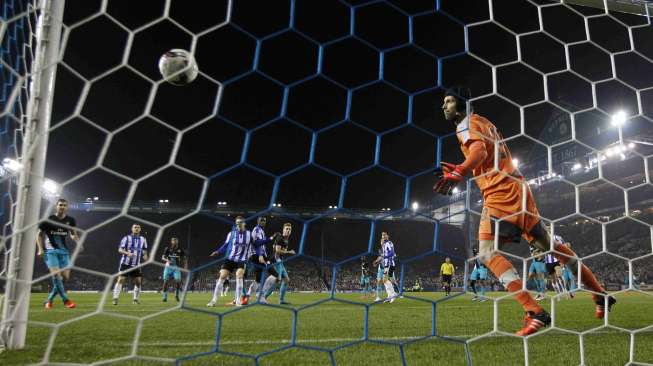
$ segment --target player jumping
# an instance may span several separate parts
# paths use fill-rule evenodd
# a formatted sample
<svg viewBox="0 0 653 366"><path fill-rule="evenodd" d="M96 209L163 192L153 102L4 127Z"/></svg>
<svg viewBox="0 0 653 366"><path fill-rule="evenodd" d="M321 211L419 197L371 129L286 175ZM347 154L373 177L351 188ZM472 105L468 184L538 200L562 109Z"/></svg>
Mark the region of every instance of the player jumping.
<svg viewBox="0 0 653 366"><path fill-rule="evenodd" d="M124 236L120 243L118 251L121 255L119 270L119 276L113 290L113 305L117 305L119 296L122 290L123 283L126 281L127 277L131 278L134 286L133 291L133 304L140 304L139 299L142 282L142 273L140 268L141 260L147 261L147 241L141 234L141 226L136 223L131 226L131 234Z"/></svg>
<svg viewBox="0 0 653 366"><path fill-rule="evenodd" d="M206 307L214 307L223 288L224 281L231 273L235 271L236 284L235 293L235 306L242 306L241 301L241 296L243 289L244 281L245 267L253 240L251 232L247 230L245 220L242 216L237 216L235 222L236 230L229 232L223 245L209 255L213 257L227 251L227 259L221 267L212 298Z"/></svg>
<svg viewBox="0 0 653 366"><path fill-rule="evenodd" d="M186 257L183 250L178 244L178 238L173 236L170 240L170 246L166 247L161 259L165 262L165 267L163 273L163 283L162 287L163 297L162 301L167 303L169 280L173 279L175 283L175 298L178 303L180 300L179 295L181 284L181 271L179 267L182 263L184 268L187 269Z"/></svg>
<svg viewBox="0 0 653 366"><path fill-rule="evenodd" d="M72 217L67 215L68 201L60 197L56 204L55 214L48 217L48 221L40 222L39 229L36 240L37 248L37 255L44 258L47 267L52 275L52 279L51 290L44 305L45 309L53 309L53 301L56 295L60 295L66 308L75 308L76 304L69 299L63 284L63 279L68 280L70 277L69 263L70 257L67 240L68 235L77 243L80 242L76 230L72 229L76 226L76 220Z"/></svg>
<svg viewBox="0 0 653 366"><path fill-rule="evenodd" d="M275 261L274 268L278 274L277 278L281 282L279 290L279 303L283 305L287 305L291 303L285 302L285 296L290 279L287 271L284 266L283 259L285 255L294 255L296 251L288 249L289 245L289 239L292 232L292 223L284 223L282 234L276 233L273 238L273 245ZM263 301L266 302L268 297L273 293L277 281L272 274L271 276L269 276L264 285L264 297Z"/></svg>
<svg viewBox="0 0 653 366"><path fill-rule="evenodd" d="M381 254L373 263L373 265L378 265L379 263L383 263L383 281L388 297L383 301L391 303L394 302L398 295L396 293L391 279L394 277L395 267L395 253L394 244L390 241L388 232L382 232L381 236L382 246L382 250Z"/></svg>
<svg viewBox="0 0 653 366"><path fill-rule="evenodd" d="M434 186L434 191L441 194L450 195L457 184L463 181L465 176L470 173L475 177L475 181L483 195L483 207L479 229L479 254L481 259L508 291L516 293L515 298L526 311L525 326L515 334L522 336L529 335L550 324L551 320L550 316L527 291L522 291L522 281L512 264L500 254L494 251L495 226L493 220L501 219L498 236L501 242L516 241L521 235L532 246L543 252L548 251L551 242L548 231L543 227L533 196L523 177L513 164L511 155L500 133L492 123L478 114L467 114L464 98L469 99L469 90L458 89L446 91L442 107L445 118L455 124L457 137L466 160L458 165L441 162L442 170L438 180ZM616 300L607 294L594 275L586 266L581 264L581 278L584 285L594 292L593 297L596 307L596 318L604 318L606 308L610 311ZM561 263L573 265L576 261L576 255L572 250L561 244L554 242L554 249L567 256L556 255ZM522 209L522 202L526 204L527 215Z"/></svg>
<svg viewBox="0 0 653 366"><path fill-rule="evenodd" d="M558 296L557 295L557 300L559 301L564 291L564 287L561 279L562 271L561 265L557 257L551 253L547 253L544 257L545 264L548 276L549 281L552 287Z"/></svg>
<svg viewBox="0 0 653 366"><path fill-rule="evenodd" d="M267 267L270 263L267 256L267 250L266 245L271 242L271 239L267 238L264 231L267 221L267 217L262 216L257 219L257 226L252 231L254 252L250 256L249 261L255 268L254 275L255 273L254 279L249 288L246 295L242 299L243 304L247 304L252 294L257 293L264 271L264 269L272 276L276 279L279 276L274 267ZM261 297L257 296L257 300L261 301Z"/></svg>

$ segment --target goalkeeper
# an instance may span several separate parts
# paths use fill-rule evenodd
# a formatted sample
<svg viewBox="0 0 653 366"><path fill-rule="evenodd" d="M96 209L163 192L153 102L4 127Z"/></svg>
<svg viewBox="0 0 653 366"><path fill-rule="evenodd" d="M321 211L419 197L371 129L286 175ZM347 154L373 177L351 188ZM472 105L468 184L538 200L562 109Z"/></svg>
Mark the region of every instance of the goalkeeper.
<svg viewBox="0 0 653 366"><path fill-rule="evenodd" d="M511 155L500 133L494 125L484 117L473 113L467 115L465 100L469 98L469 91L460 87L446 91L442 107L445 119L454 123L456 127L456 135L466 160L458 165L441 162L441 169L437 171L438 179L433 188L436 193L450 195L457 184L470 172L483 195L483 206L479 228L479 257L508 291L516 293L515 297L526 312L524 327L515 334L522 336L529 335L550 324L551 320L549 314L537 303L527 291L522 291L522 281L514 267L505 257L494 251L495 221L501 219L498 231L499 242L519 241L522 236L530 245L543 252L549 251L550 237L548 232L543 226L533 196L522 175L513 165ZM604 296L605 291L594 275L586 266L581 264L581 279L586 288L594 292L593 297L596 307L595 317L604 318L606 304L608 312L616 301L612 296ZM553 249L568 256L556 255L561 264L574 265L576 254L569 248L556 242ZM495 163L495 157L501 160Z"/></svg>

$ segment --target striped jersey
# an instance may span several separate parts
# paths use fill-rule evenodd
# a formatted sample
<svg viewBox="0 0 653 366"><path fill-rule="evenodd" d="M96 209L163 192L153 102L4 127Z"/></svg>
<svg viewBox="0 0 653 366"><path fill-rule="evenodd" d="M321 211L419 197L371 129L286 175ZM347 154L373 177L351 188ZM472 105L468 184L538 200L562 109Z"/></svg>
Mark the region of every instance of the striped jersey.
<svg viewBox="0 0 653 366"><path fill-rule="evenodd" d="M389 239L382 244L382 255L383 259L382 264L383 262L383 267L386 268L395 266L395 255L394 245Z"/></svg>
<svg viewBox="0 0 653 366"><path fill-rule="evenodd" d="M252 250L252 255L255 254L262 256L267 257L267 252L266 248L267 240L264 229L257 225L252 231L251 233L253 241Z"/></svg>
<svg viewBox="0 0 653 366"><path fill-rule="evenodd" d="M551 253L545 255L545 263L549 264L554 263L558 263L558 259ZM566 242L564 240L561 236L557 235L553 236L554 245L558 244L562 244Z"/></svg>
<svg viewBox="0 0 653 366"><path fill-rule="evenodd" d="M558 261L556 257L552 254L551 255L550 253L545 255L545 263L550 264L554 263L558 263Z"/></svg>
<svg viewBox="0 0 653 366"><path fill-rule="evenodd" d="M235 262L243 262L247 261L249 256L252 244L252 235L249 230L239 231L235 230L230 232L227 236L225 243L227 246L227 256L228 260Z"/></svg>
<svg viewBox="0 0 653 366"><path fill-rule="evenodd" d="M127 252L131 253L133 255L129 256L124 254L121 256L120 263L122 265L132 266L136 266L140 265L143 255L147 250L147 241L143 236L130 234L123 237L120 244L120 249Z"/></svg>

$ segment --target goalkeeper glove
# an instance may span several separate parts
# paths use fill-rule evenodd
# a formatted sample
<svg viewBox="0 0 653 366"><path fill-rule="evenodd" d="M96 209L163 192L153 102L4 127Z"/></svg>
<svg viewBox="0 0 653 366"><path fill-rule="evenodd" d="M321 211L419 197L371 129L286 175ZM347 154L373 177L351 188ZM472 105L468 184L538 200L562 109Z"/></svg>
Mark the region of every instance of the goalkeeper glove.
<svg viewBox="0 0 653 366"><path fill-rule="evenodd" d="M441 162L441 166L440 170L436 172L438 179L435 184L433 188L434 192L439 193L445 195L451 195L454 187L464 179L464 173L461 166L452 164L445 162Z"/></svg>

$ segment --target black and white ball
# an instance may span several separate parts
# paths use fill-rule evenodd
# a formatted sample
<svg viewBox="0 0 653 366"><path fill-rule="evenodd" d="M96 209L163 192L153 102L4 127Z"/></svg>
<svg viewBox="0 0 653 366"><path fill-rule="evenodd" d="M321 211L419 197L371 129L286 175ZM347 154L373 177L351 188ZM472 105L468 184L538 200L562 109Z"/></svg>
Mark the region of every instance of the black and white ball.
<svg viewBox="0 0 653 366"><path fill-rule="evenodd" d="M172 49L161 56L159 60L158 66L161 74L164 80L174 85L181 86L191 83L198 76L198 66L192 54L186 50L180 49Z"/></svg>

